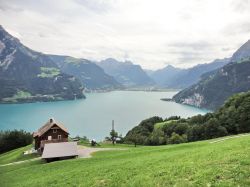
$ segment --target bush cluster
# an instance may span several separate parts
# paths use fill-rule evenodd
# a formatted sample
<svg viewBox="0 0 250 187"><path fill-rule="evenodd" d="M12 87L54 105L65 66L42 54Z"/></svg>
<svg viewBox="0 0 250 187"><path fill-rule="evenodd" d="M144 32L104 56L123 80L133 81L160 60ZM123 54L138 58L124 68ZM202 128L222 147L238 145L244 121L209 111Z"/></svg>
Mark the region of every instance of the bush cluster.
<svg viewBox="0 0 250 187"><path fill-rule="evenodd" d="M10 131L0 131L0 153L3 153L11 150L14 149L28 145L32 143L33 139L32 134L28 132L21 130L14 130Z"/></svg>
<svg viewBox="0 0 250 187"><path fill-rule="evenodd" d="M177 116L173 116L168 118L164 120L161 118L156 116L142 121L139 125L130 130L125 137L125 142L132 142L135 144L152 145L175 144L215 138L224 136L250 132L250 92L243 93L237 94L229 98L222 107L218 110L212 113L208 113L204 115L197 115L190 118L184 119Z"/></svg>

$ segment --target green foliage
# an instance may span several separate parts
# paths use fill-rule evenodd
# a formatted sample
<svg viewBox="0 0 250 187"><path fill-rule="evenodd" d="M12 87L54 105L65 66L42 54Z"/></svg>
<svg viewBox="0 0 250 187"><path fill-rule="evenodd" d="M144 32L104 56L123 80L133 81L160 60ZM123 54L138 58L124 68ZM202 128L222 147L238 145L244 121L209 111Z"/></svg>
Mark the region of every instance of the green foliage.
<svg viewBox="0 0 250 187"><path fill-rule="evenodd" d="M141 145L145 143L146 141L147 143L147 137L142 135L141 134L136 132L137 131L132 131L126 135L125 142L129 143L133 143L135 146L136 148L137 144L141 144Z"/></svg>
<svg viewBox="0 0 250 187"><path fill-rule="evenodd" d="M166 141L164 133L160 128L155 128L151 134L149 138L148 143L150 145L161 145L166 144Z"/></svg>
<svg viewBox="0 0 250 187"><path fill-rule="evenodd" d="M142 121L139 125L135 127L131 130L129 131L125 137L125 142L133 142L135 145L136 147L136 144L148 144L149 141L150 143L149 137L153 131L154 130L154 126L156 123L160 123L163 122L163 119L159 117L156 116Z"/></svg>
<svg viewBox="0 0 250 187"><path fill-rule="evenodd" d="M135 127L126 135L125 139L131 135L135 136L134 134L140 137L140 141L137 141L138 144L149 145L157 145L178 143L195 141L221 137L223 136L250 132L250 91L245 93L237 94L228 99L228 101L217 111L213 113L208 113L204 115L199 115L186 119L181 119L176 116L168 118L164 121L161 121L160 118L155 117L142 121L139 125Z"/></svg>
<svg viewBox="0 0 250 187"><path fill-rule="evenodd" d="M168 140L168 143L172 144L176 144L183 143L187 142L187 135L186 134L180 135L174 132L173 132L171 136Z"/></svg>
<svg viewBox="0 0 250 187"><path fill-rule="evenodd" d="M217 138L218 137L226 136L228 133L226 128L220 125L219 121L216 118L212 118L210 119L206 122L205 122L203 126L204 126L204 133L205 139Z"/></svg>
<svg viewBox="0 0 250 187"><path fill-rule="evenodd" d="M116 140L118 137L118 132L116 132L113 128L110 133L110 138L113 144L114 144Z"/></svg>
<svg viewBox="0 0 250 187"><path fill-rule="evenodd" d="M8 102L16 102L18 98L19 99L26 99L32 96L32 94L26 91L18 90L16 94L14 96L6 98L3 98L3 101Z"/></svg>
<svg viewBox="0 0 250 187"><path fill-rule="evenodd" d="M28 145L32 143L33 139L32 135L28 132L21 130L15 130L11 131L0 131L0 153L3 153L11 150L14 149Z"/></svg>
<svg viewBox="0 0 250 187"><path fill-rule="evenodd" d="M56 68L50 67L41 67L40 70L41 68L41 73L37 75L38 77L45 78L51 78L56 76L60 74L60 70Z"/></svg>

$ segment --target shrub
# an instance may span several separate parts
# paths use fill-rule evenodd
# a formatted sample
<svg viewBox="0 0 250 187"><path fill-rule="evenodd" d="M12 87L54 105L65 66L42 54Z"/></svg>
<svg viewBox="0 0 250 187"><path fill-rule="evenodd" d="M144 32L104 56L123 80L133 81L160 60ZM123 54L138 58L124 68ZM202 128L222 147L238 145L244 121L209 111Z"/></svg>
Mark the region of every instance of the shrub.
<svg viewBox="0 0 250 187"><path fill-rule="evenodd" d="M21 130L15 130L11 131L0 131L0 153L3 153L11 150L14 149L28 145L32 143L33 139L32 135L28 132Z"/></svg>
<svg viewBox="0 0 250 187"><path fill-rule="evenodd" d="M171 136L168 141L168 143L172 144L176 144L183 143L187 142L187 136L188 135L184 134L182 136L174 132L173 132Z"/></svg>

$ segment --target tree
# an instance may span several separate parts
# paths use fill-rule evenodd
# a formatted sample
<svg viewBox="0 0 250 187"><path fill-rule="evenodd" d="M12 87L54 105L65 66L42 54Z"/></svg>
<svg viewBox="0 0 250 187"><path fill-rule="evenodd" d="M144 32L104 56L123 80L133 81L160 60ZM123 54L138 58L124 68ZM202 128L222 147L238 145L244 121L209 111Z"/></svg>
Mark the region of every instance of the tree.
<svg viewBox="0 0 250 187"><path fill-rule="evenodd" d="M150 138L149 136L149 142L147 142L151 145L161 145L166 143L164 135L164 133L160 128L156 128L151 134Z"/></svg>
<svg viewBox="0 0 250 187"><path fill-rule="evenodd" d="M114 145L118 136L118 134L113 128L110 133L110 137L113 145Z"/></svg>
<svg viewBox="0 0 250 187"><path fill-rule="evenodd" d="M169 140L169 143L172 144L176 144L183 143L187 142L187 135L185 135L185 134L181 136L178 134L174 132L173 132Z"/></svg>
<svg viewBox="0 0 250 187"><path fill-rule="evenodd" d="M32 143L33 139L32 135L28 132L21 130L15 130L11 131L0 131L0 153L3 153L11 150L14 149L28 145Z"/></svg>
<svg viewBox="0 0 250 187"><path fill-rule="evenodd" d="M212 118L209 120L204 124L205 136L206 139L215 138L227 135L228 133L225 127L220 126L219 122L216 118Z"/></svg>
<svg viewBox="0 0 250 187"><path fill-rule="evenodd" d="M125 139L126 142L130 143L130 142L134 143L135 148L136 147L138 143L139 144L145 144L147 142L147 138L146 137L141 135L142 134L138 134L136 133L132 132L128 134L127 135Z"/></svg>

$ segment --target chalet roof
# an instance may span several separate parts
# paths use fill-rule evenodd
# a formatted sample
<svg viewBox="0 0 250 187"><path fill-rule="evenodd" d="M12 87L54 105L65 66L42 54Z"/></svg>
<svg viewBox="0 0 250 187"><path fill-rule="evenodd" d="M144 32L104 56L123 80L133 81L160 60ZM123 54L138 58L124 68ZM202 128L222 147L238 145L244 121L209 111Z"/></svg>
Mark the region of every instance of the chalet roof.
<svg viewBox="0 0 250 187"><path fill-rule="evenodd" d="M33 133L33 137L39 136L37 137L39 137L45 133L52 127L55 125L56 125L61 129L67 133L69 134L69 133L66 127L62 124L58 122L51 118L52 119L48 119L50 120L44 125L36 132Z"/></svg>
<svg viewBox="0 0 250 187"><path fill-rule="evenodd" d="M63 157L74 156L78 156L77 145L77 143L75 142L61 142L59 143L51 143L45 144L44 150L42 156L43 159L54 158Z"/></svg>

